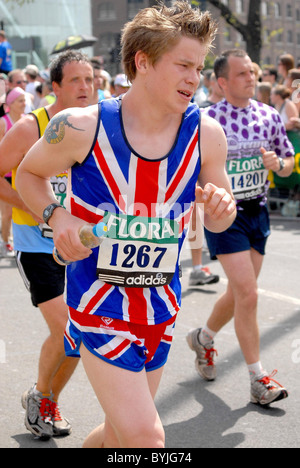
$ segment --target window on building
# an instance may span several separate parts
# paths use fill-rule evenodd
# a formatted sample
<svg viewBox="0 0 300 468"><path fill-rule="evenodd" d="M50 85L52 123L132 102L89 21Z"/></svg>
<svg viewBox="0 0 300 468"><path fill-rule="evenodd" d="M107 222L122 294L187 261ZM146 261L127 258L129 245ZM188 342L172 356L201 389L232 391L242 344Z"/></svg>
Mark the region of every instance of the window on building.
<svg viewBox="0 0 300 468"><path fill-rule="evenodd" d="M116 20L116 13L114 4L113 4L110 2L106 2L104 3L99 5L98 10L98 17L99 21Z"/></svg>
<svg viewBox="0 0 300 468"><path fill-rule="evenodd" d="M245 12L245 0L236 0L236 12L239 14L241 14Z"/></svg>
<svg viewBox="0 0 300 468"><path fill-rule="evenodd" d="M99 43L101 44L101 49L104 50L108 50L116 46L116 39L115 34L110 32L111 33L106 33L101 35L99 39Z"/></svg>
<svg viewBox="0 0 300 468"><path fill-rule="evenodd" d="M264 29L263 33L264 39L264 43L266 43L266 44L270 42L271 36L271 30L269 29Z"/></svg>
<svg viewBox="0 0 300 468"><path fill-rule="evenodd" d="M288 18L292 18L293 16L292 10L292 6L291 4L287 4L286 7L286 17Z"/></svg>
<svg viewBox="0 0 300 468"><path fill-rule="evenodd" d="M231 26L230 28L229 26L225 28L224 37L225 35L225 40L228 44L228 42L232 42L232 31Z"/></svg>
<svg viewBox="0 0 300 468"><path fill-rule="evenodd" d="M276 42L278 43L282 43L283 41L283 35L281 31L278 31L277 35L276 36Z"/></svg>
<svg viewBox="0 0 300 468"><path fill-rule="evenodd" d="M288 44L293 44L294 40L294 38L293 31L287 31L287 40Z"/></svg>
<svg viewBox="0 0 300 468"><path fill-rule="evenodd" d="M128 18L131 19L145 6L144 4L144 0L128 0Z"/></svg>
<svg viewBox="0 0 300 468"><path fill-rule="evenodd" d="M281 7L280 3L274 3L274 8L275 16L276 18L280 18L281 16Z"/></svg>
<svg viewBox="0 0 300 468"><path fill-rule="evenodd" d="M268 17L272 15L272 12L270 3L266 1L263 1L261 5L261 8L262 16Z"/></svg>

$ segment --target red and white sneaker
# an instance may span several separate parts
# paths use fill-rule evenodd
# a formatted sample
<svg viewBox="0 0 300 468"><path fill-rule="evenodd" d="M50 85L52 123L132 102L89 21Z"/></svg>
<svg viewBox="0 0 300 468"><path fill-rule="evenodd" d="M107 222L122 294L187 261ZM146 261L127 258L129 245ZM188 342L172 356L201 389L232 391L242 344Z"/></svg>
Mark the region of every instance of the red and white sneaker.
<svg viewBox="0 0 300 468"><path fill-rule="evenodd" d="M195 363L195 367L198 373L201 377L207 381L212 381L216 379L216 367L214 361L214 356L218 355L217 350L213 347L214 343L211 341L211 346L206 348L200 343L199 338L201 332L201 328L190 330L186 338L188 344L191 350L195 351L196 355Z"/></svg>
<svg viewBox="0 0 300 468"><path fill-rule="evenodd" d="M53 428L53 436L56 437L69 435L72 431L72 428L69 421L61 415L59 407L57 403L58 402L56 402L52 400L51 405L51 409Z"/></svg>
<svg viewBox="0 0 300 468"><path fill-rule="evenodd" d="M279 401L288 397L288 393L286 389L282 386L275 380L273 378L276 374L278 370L274 370L269 376L266 372L258 377L258 378L251 383L251 402L257 404L264 406Z"/></svg>

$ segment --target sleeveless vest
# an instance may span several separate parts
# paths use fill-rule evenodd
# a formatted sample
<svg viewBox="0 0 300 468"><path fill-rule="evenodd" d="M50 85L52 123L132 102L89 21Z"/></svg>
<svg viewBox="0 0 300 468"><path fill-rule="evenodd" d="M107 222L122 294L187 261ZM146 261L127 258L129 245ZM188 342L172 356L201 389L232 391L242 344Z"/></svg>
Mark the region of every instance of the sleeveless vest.
<svg viewBox="0 0 300 468"><path fill-rule="evenodd" d="M84 326L84 314L94 314L142 324L157 324L168 320L178 312L181 304L181 287L179 277L179 257L192 212L196 185L201 167L200 146L200 112L198 106L190 105L183 117L174 145L167 155L158 160L148 160L137 154L127 141L122 121L121 102L118 98L99 102L98 126L92 149L83 163L74 165L71 171L69 206L72 214L90 223L96 223L103 219L108 225L108 236L89 258L67 267L67 282L66 299L69 306L82 313L82 323L77 326Z"/></svg>

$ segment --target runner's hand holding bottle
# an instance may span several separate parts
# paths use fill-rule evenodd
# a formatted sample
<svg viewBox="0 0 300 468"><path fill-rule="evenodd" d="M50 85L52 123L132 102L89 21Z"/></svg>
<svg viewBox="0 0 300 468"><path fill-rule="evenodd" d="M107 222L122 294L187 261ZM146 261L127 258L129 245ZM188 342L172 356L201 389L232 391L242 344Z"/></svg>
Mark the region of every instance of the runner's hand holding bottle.
<svg viewBox="0 0 300 468"><path fill-rule="evenodd" d="M101 243L104 237L106 236L107 228L106 223L101 222L97 224L87 224L81 227L79 231L79 236L82 243L85 247L92 249L98 247ZM54 248L53 255L56 262L61 265L64 266L71 264L72 262L64 260L59 253L55 246Z"/></svg>

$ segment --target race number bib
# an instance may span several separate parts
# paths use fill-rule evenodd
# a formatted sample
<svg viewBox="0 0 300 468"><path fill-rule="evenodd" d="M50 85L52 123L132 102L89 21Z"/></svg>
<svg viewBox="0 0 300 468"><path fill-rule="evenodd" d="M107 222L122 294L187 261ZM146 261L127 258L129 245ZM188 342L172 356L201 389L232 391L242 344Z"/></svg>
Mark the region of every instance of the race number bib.
<svg viewBox="0 0 300 468"><path fill-rule="evenodd" d="M67 195L68 177L68 173L66 172L50 178L51 185L56 198L61 205L66 208L65 204Z"/></svg>
<svg viewBox="0 0 300 468"><path fill-rule="evenodd" d="M97 268L97 275L100 280L116 286L146 288L163 286L170 283L175 272L178 255L179 224L175 221L170 219L139 217L107 213L103 219L108 229L107 234L100 246Z"/></svg>
<svg viewBox="0 0 300 468"><path fill-rule="evenodd" d="M66 207L65 205L67 193L68 179L68 173L66 172L52 177L51 176L50 180L52 187L54 193L57 200L61 205L61 206ZM53 232L51 228L46 224L40 224L39 227L42 233L42 236L46 238L53 238Z"/></svg>
<svg viewBox="0 0 300 468"><path fill-rule="evenodd" d="M264 168L262 154L257 156L253 156L249 158L233 159L227 160L227 172L230 180L233 193L237 200L247 200L258 197L264 193L264 189L268 178L269 171Z"/></svg>

